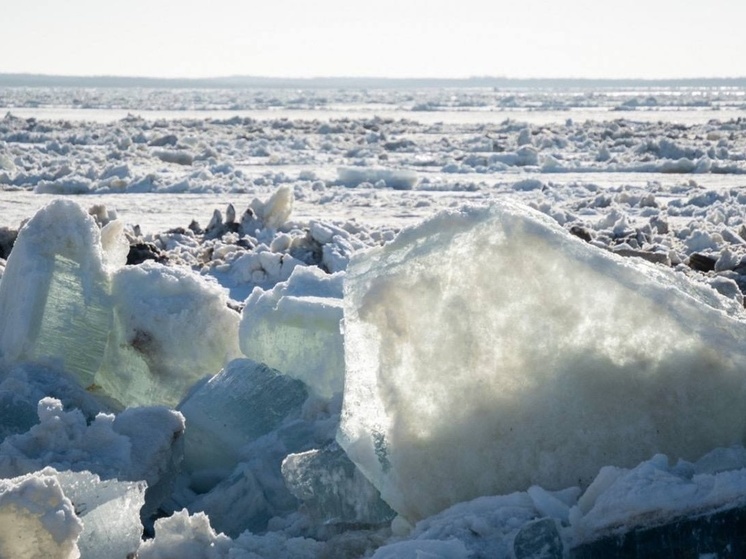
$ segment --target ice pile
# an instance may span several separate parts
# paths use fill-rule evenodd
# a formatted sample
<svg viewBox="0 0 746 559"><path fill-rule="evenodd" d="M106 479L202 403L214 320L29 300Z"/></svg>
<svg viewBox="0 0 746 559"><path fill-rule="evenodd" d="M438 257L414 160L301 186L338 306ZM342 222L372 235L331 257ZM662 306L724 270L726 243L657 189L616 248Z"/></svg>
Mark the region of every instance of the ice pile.
<svg viewBox="0 0 746 559"><path fill-rule="evenodd" d="M345 283L345 392L339 443L396 512L413 522L460 502L482 495L503 494L537 485L554 490L576 485L587 486L604 465L627 467L660 452L692 461L715 447L741 443L746 429L746 397L743 313L738 305L674 272L634 259L624 259L599 250L569 235L547 216L507 203L440 214L419 226L403 231L394 242L352 260Z"/></svg>
<svg viewBox="0 0 746 559"><path fill-rule="evenodd" d="M617 533L693 515L735 509L746 504L746 453L740 445L746 432L746 353L741 349L746 323L741 305L673 270L614 254L567 232L546 214L508 202L450 210L403 232L385 246L356 254L345 273L322 269L323 259L299 260L283 282L255 288L238 314L221 286L183 267L148 262L124 267L125 242L116 220L102 227L75 203L59 200L46 207L21 230L0 286L0 477L0 518L21 524L35 538L19 542L0 530L0 552L14 557L67 556L211 557L482 557L584 557ZM272 215L284 222L292 195L288 189L241 221L279 254L291 247L291 234L266 226ZM241 226L232 214L216 221L212 247L228 246ZM334 229L313 221L306 234L320 246ZM141 543L143 522L152 539Z"/></svg>
<svg viewBox="0 0 746 559"><path fill-rule="evenodd" d="M147 261L139 266L124 267L129 247L120 222L112 221L101 229L92 216L75 203L67 200L56 200L38 212L19 233L0 286L0 355L6 363L32 362L45 363L67 371L89 390L102 390L123 405L176 404L195 381L219 369L229 359L239 354L237 341L238 315L227 307L227 296L221 288L184 269L168 268Z"/></svg>

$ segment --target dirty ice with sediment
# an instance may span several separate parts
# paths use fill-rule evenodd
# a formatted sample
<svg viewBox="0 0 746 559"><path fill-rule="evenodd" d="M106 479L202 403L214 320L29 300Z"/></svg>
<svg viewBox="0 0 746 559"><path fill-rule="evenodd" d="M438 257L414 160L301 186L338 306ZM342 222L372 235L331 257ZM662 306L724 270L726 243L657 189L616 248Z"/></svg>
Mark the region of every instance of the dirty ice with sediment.
<svg viewBox="0 0 746 559"><path fill-rule="evenodd" d="M0 89L0 200L0 557L288 558L510 558L622 556L626 542L654 532L670 543L646 552L675 555L673 527L691 522L700 538L679 543L701 555L723 557L746 546L732 530L746 507L746 311L746 91L742 88L638 88L615 89L151 90Z"/></svg>

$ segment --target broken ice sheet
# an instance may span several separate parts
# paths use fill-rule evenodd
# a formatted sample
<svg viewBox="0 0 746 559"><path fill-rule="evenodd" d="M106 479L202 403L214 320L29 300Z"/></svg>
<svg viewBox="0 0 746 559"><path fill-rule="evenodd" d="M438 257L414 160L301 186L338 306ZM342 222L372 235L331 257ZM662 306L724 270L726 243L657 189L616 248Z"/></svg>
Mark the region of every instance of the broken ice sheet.
<svg viewBox="0 0 746 559"><path fill-rule="evenodd" d="M352 259L345 283L345 351L347 371L339 442L392 508L412 522L457 503L481 495L502 494L536 485L552 490L589 483L604 465L631 466L660 451L692 461L713 448L740 442L746 429L746 356L742 348L746 333L742 310L708 287L693 283L683 276L635 259L624 260L576 239L543 214L508 203L441 213L420 225L403 231L392 243Z"/></svg>
<svg viewBox="0 0 746 559"><path fill-rule="evenodd" d="M54 475L59 482L66 497L70 499L83 523L83 530L79 537L78 544L82 559L97 559L107 557L116 557L125 558L136 552L140 544L143 528L140 518L140 511L144 503L147 484L142 481L132 482L112 480L102 480L96 475L89 472L56 472L49 467L40 473Z"/></svg>
<svg viewBox="0 0 746 559"><path fill-rule="evenodd" d="M324 524L377 525L388 523L394 518L395 514L387 504L381 500L379 493L362 474L335 442L322 449L316 449L301 453L287 455L282 464L282 472L287 486L296 497L304 502L306 510L312 518Z"/></svg>
<svg viewBox="0 0 746 559"><path fill-rule="evenodd" d="M218 374L199 386L180 404L179 409L186 419L187 428L185 434L185 467L190 471L215 468L232 468L237 464L241 447L275 429L289 416L298 414L308 395L304 384L264 365L248 359L237 359L232 361Z"/></svg>
<svg viewBox="0 0 746 559"><path fill-rule="evenodd" d="M111 306L108 296L109 278L108 271L122 264L121 260L115 255L108 258L101 242L101 231L93 218L76 203L66 200L55 200L37 212L20 231L0 284L0 354L8 362L35 361L59 363L84 386L90 386L102 361L111 323ZM121 251L115 235L110 230L107 234L107 245L116 255Z"/></svg>
<svg viewBox="0 0 746 559"><path fill-rule="evenodd" d="M227 361L239 355L238 334L239 314L228 308L226 292L216 284L184 268L168 267L149 261L140 265L123 268L114 274L112 284L113 325L104 361L95 376L96 385L124 405L150 405L159 404L175 406L195 382L220 370Z"/></svg>
<svg viewBox="0 0 746 559"><path fill-rule="evenodd" d="M278 283L273 289L265 291L257 287L248 298L244 307L239 332L241 349L247 357L266 364L304 382L318 395L327 398L342 390L344 381L344 351L340 323L342 316L342 284L344 273L330 275L315 267L297 266L287 282Z"/></svg>

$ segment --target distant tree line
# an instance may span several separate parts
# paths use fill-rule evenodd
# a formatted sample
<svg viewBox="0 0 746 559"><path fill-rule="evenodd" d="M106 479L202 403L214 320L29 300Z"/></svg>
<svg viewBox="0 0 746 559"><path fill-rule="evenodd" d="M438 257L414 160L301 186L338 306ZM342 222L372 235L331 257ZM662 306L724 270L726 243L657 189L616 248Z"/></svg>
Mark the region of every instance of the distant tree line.
<svg viewBox="0 0 746 559"><path fill-rule="evenodd" d="M488 76L457 79L435 78L324 77L302 78L287 78L244 76L234 76L210 78L162 78L99 76L57 76L53 75L0 73L0 87L135 88L253 88L350 89L423 88L462 88L467 87L518 88L585 88L590 89L648 87L746 87L746 77L732 78L639 79L530 78L492 77Z"/></svg>

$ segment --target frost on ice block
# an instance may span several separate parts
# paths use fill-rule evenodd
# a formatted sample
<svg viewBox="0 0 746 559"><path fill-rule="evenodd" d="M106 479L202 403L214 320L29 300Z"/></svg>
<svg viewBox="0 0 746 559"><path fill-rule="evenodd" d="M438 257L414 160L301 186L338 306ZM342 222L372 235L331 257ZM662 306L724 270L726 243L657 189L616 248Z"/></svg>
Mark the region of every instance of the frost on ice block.
<svg viewBox="0 0 746 559"><path fill-rule="evenodd" d="M21 230L0 283L0 355L10 362L27 361L54 361L74 375L83 386L90 386L103 358L112 318L108 292L109 278L107 270L124 264L127 255L121 244L126 242L121 234L121 224L112 222L103 236L94 219L77 204L66 200L56 200L37 212Z"/></svg>
<svg viewBox="0 0 746 559"><path fill-rule="evenodd" d="M296 267L287 282L278 283L273 289L265 291L257 287L247 299L242 315L239 333L241 349L247 357L266 364L306 383L316 394L327 398L342 390L344 379L344 353L340 322L343 316L342 303L342 286L343 274L339 273L330 275L315 267Z"/></svg>
<svg viewBox="0 0 746 559"><path fill-rule="evenodd" d="M276 429L286 417L294 413L298 414L308 395L304 384L264 365L248 359L236 359L228 364L225 369L194 390L178 408L186 419L185 444L184 451L186 468L191 471L210 468L231 468L235 466L242 446Z"/></svg>
<svg viewBox="0 0 746 559"><path fill-rule="evenodd" d="M589 483L603 465L630 466L658 452L692 461L713 448L741 442L746 431L746 358L743 348L746 330L741 311L709 288L692 283L683 276L636 259L622 259L576 239L544 215L516 205L502 204L486 208L469 208L440 214L419 226L405 230L392 243L352 259L345 285L345 352L347 368L339 442L393 508L412 522L472 497L523 490L535 484L551 490Z"/></svg>

